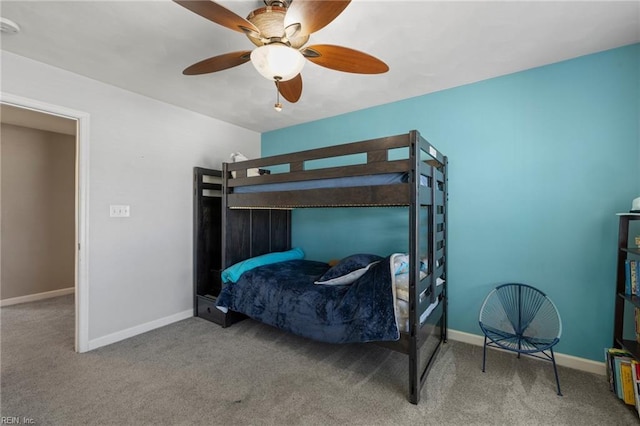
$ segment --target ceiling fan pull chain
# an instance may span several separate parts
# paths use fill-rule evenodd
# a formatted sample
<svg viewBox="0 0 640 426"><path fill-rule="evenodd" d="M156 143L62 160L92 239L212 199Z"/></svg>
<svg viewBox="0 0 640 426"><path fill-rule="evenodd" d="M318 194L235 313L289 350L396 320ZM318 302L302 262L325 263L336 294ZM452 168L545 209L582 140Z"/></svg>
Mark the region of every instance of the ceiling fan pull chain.
<svg viewBox="0 0 640 426"><path fill-rule="evenodd" d="M276 76L275 80L277 96L277 101L274 106L274 108L277 112L281 112L283 107L282 103L280 103L280 97L279 99L280 92L280 88L279 86L280 82L280 78Z"/></svg>

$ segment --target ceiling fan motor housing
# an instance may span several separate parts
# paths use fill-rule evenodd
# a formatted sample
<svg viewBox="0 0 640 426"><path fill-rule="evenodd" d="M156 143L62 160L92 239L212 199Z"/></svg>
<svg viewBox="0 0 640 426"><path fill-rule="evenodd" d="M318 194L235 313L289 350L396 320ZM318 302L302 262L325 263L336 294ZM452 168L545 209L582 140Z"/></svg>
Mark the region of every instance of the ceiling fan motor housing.
<svg viewBox="0 0 640 426"><path fill-rule="evenodd" d="M263 0L266 6L277 6L287 8L291 0L287 1L288 0Z"/></svg>
<svg viewBox="0 0 640 426"><path fill-rule="evenodd" d="M284 22L287 8L275 5L270 5L253 11L247 16L247 20L257 27L260 31L261 37L256 37L249 33L246 34L250 41L257 46L262 46L274 42L278 42L286 44L295 49L301 48L309 39L309 35L295 36L291 38L286 38L285 33ZM282 3L280 2L271 2L274 3Z"/></svg>

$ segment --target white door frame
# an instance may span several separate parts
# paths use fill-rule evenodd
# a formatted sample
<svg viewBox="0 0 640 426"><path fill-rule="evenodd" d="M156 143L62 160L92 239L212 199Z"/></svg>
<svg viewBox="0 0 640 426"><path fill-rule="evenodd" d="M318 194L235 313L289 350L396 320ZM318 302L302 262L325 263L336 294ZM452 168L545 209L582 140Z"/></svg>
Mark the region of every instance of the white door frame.
<svg viewBox="0 0 640 426"><path fill-rule="evenodd" d="M77 249L75 257L75 352L85 352L89 350L89 277L88 246L89 170L89 114L84 112L74 110L61 106L46 103L36 100L10 94L0 91L0 102L9 105L77 120L76 149L76 190L75 240Z"/></svg>

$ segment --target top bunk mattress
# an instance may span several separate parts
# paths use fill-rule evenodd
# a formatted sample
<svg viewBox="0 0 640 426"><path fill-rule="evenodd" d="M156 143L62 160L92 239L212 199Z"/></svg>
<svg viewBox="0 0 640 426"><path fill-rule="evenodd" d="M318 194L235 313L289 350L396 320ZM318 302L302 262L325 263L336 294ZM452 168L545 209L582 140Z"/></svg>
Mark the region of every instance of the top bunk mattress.
<svg viewBox="0 0 640 426"><path fill-rule="evenodd" d="M408 172L401 173L386 173L371 175L343 177L339 178L332 178L309 180L291 182L273 183L258 185L248 185L235 187L233 192L237 194L248 193L273 192L330 188L366 186L373 186L399 184L408 182ZM420 183L423 187L428 185L428 177L421 175Z"/></svg>

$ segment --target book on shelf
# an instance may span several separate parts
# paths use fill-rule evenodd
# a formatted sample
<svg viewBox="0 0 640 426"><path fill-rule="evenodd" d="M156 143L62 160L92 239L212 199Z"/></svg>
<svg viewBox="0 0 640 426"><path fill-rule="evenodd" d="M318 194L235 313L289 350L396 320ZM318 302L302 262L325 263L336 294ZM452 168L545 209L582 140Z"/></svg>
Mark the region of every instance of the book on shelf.
<svg viewBox="0 0 640 426"><path fill-rule="evenodd" d="M638 296L640 293L638 293L638 288L640 287L638 284L638 263L640 263L636 260L631 259L629 262L629 269L631 269L631 294Z"/></svg>
<svg viewBox="0 0 640 426"><path fill-rule="evenodd" d="M630 259L626 259L625 262L625 294L628 295L632 294L631 285Z"/></svg>
<svg viewBox="0 0 640 426"><path fill-rule="evenodd" d="M636 342L640 343L640 308L636 307L634 309L634 322L635 330Z"/></svg>
<svg viewBox="0 0 640 426"><path fill-rule="evenodd" d="M605 358L606 376L609 383L609 387L610 391L614 392L614 387L613 383L614 381L612 371L612 356L609 351L612 349L605 348L604 354Z"/></svg>
<svg viewBox="0 0 640 426"><path fill-rule="evenodd" d="M626 259L624 264L625 272L625 295L631 295L640 296L640 261L632 259Z"/></svg>
<svg viewBox="0 0 640 426"><path fill-rule="evenodd" d="M640 417L640 364L636 360L632 360L631 364L633 376L634 391L635 403L635 407L638 412Z"/></svg>
<svg viewBox="0 0 640 426"><path fill-rule="evenodd" d="M626 404L635 406L635 398L633 377L632 366L632 359L628 358L624 358L620 357L621 384L623 399Z"/></svg>
<svg viewBox="0 0 640 426"><path fill-rule="evenodd" d="M615 385L616 393L619 399L624 400L624 395L622 381L623 383L622 376L622 370L621 366L623 360L631 361L631 358L627 356L616 356L614 359L614 365Z"/></svg>
<svg viewBox="0 0 640 426"><path fill-rule="evenodd" d="M609 348L605 350L605 357L607 373L607 377L609 381L610 390L615 393L621 400L623 397L620 373L620 358L626 358L630 360L632 359L631 354L626 350L615 348Z"/></svg>
<svg viewBox="0 0 640 426"><path fill-rule="evenodd" d="M610 390L615 393L617 397L625 403L634 407L640 416L640 362L635 359L629 352L623 349L613 348L607 348L605 351L605 361L607 376L609 382Z"/></svg>

